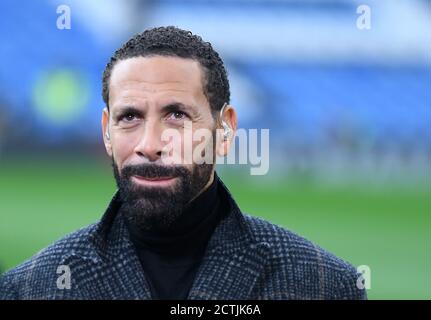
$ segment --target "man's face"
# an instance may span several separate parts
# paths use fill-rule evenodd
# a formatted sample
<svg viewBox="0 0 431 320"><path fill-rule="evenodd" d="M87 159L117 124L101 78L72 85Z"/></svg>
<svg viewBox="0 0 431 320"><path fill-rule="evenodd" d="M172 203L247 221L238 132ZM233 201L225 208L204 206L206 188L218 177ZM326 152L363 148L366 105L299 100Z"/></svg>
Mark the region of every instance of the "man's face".
<svg viewBox="0 0 431 320"><path fill-rule="evenodd" d="M110 78L109 95L109 113L105 108L102 118L102 125L107 152L112 158L116 180L130 219L144 228L153 226L166 227L172 224L186 205L213 181L214 164L185 164L184 158L190 149L194 149L201 141L186 141L184 134L185 123L191 124L193 132L200 129L207 129L214 133L216 122L211 113L209 103L203 91L203 72L198 61L174 57L152 56L132 58L120 61L114 67ZM179 136L163 142L162 135L168 129L178 131ZM171 165L162 160L169 155L177 161ZM222 145L215 145L210 147L212 152L218 148L224 150ZM168 143L172 143L177 147L169 149L164 148ZM109 139L104 135L109 131ZM207 143L215 143L212 139Z"/></svg>

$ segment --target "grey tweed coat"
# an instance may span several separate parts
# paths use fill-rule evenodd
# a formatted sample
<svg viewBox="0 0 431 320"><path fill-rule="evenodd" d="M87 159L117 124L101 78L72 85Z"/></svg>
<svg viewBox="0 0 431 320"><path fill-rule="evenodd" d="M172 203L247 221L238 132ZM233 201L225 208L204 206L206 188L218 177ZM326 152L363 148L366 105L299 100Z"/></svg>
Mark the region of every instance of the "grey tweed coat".
<svg viewBox="0 0 431 320"><path fill-rule="evenodd" d="M356 287L358 275L354 267L307 240L285 229L258 218L242 213L223 183L219 180L220 188L230 208L226 216L217 227L209 241L204 257L187 299L366 299L366 292ZM99 222L79 230L50 245L25 262L0 276L0 299L151 299L151 293L145 275L133 246L129 239L128 231L121 215L117 214L120 203L117 193ZM58 280L64 275L62 266L68 266L69 286Z"/></svg>

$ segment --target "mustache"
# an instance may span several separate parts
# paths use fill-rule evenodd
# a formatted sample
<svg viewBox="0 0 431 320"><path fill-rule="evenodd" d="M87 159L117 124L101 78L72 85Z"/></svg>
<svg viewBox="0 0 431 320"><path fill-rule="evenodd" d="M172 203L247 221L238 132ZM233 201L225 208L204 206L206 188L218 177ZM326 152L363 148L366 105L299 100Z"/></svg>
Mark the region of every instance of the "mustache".
<svg viewBox="0 0 431 320"><path fill-rule="evenodd" d="M165 166L146 163L148 164L130 165L126 166L122 168L121 173L122 177L127 179L133 176L140 176L146 178L150 178L155 179L153 178L170 177L186 176L189 174L189 170L182 166Z"/></svg>

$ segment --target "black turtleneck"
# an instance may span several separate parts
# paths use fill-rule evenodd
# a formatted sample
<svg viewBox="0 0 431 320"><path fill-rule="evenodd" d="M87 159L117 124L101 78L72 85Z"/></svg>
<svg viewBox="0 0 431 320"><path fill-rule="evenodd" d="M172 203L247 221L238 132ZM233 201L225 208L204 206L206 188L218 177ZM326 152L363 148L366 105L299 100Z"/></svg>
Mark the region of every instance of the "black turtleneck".
<svg viewBox="0 0 431 320"><path fill-rule="evenodd" d="M186 299L200 264L204 255L206 246L221 217L219 199L217 192L217 176L214 174L214 180L211 185L187 206L185 210L172 229L168 231L142 231L138 229L134 225L128 224L131 241L134 245L147 279L149 283L153 299Z"/></svg>

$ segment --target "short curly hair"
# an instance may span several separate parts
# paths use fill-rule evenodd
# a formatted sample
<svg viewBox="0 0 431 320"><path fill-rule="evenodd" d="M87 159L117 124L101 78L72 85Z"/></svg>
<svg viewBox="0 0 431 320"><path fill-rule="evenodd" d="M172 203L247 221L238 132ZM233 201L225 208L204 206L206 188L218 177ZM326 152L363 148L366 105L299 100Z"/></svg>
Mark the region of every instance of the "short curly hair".
<svg viewBox="0 0 431 320"><path fill-rule="evenodd" d="M188 31L172 26L168 26L149 29L132 37L120 48L112 56L103 73L102 96L109 111L109 82L112 70L117 62L123 60L134 57L140 57L160 55L163 56L173 56L193 59L199 62L204 72L203 87L204 93L209 102L213 114L221 109L224 103L230 103L230 89L227 74L222 60L219 55L213 48L211 44L202 40L200 36L195 35Z"/></svg>

